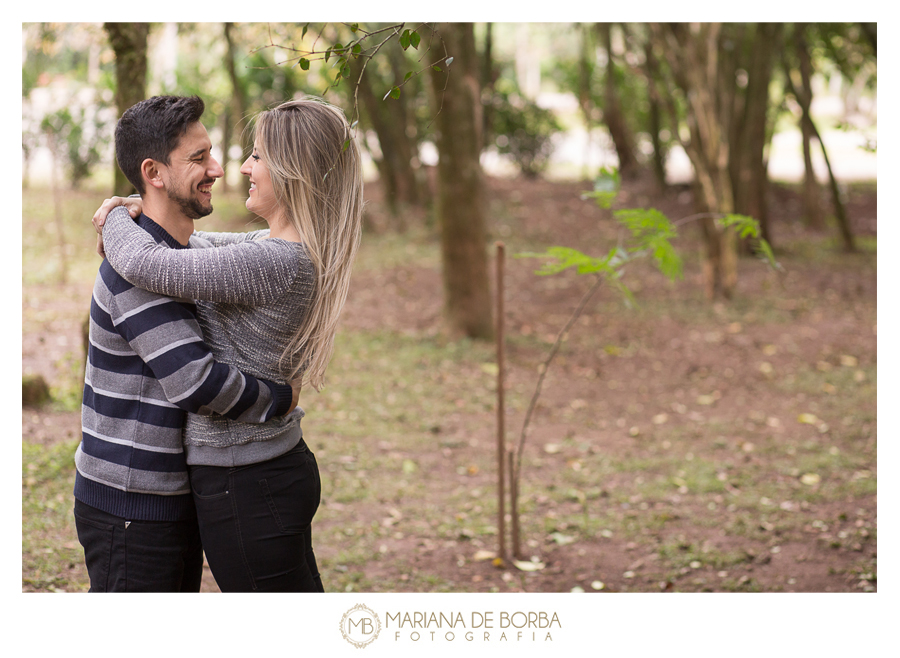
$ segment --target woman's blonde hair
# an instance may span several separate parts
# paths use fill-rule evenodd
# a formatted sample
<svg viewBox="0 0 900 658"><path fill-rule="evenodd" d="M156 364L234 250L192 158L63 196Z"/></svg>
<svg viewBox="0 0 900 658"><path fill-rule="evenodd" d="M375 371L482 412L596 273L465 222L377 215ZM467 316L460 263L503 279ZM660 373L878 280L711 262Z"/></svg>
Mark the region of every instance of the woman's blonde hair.
<svg viewBox="0 0 900 658"><path fill-rule="evenodd" d="M363 182L359 149L343 112L338 108L318 98L305 97L284 103L271 110L260 113L255 121L254 136L256 149L265 161L279 205L287 219L298 231L316 271L316 283L311 304L306 316L282 356L291 380L300 377L303 385L310 383L318 392L324 384L324 374L332 354L337 326L349 289L352 267L360 241L363 204Z"/></svg>

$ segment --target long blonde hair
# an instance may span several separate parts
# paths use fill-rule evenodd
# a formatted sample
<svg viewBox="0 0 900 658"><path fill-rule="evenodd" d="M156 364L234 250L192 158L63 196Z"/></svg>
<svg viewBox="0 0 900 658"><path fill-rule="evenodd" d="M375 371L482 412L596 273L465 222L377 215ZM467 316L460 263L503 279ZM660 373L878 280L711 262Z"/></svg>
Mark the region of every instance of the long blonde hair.
<svg viewBox="0 0 900 658"><path fill-rule="evenodd" d="M318 392L324 384L324 374L333 352L336 329L349 289L352 267L360 241L363 204L363 182L360 152L344 114L340 109L318 98L306 97L284 103L257 116L254 128L255 147L266 163L278 202L286 217L298 231L316 272L316 282L311 305L301 325L282 355L291 380L302 376L302 384L311 384Z"/></svg>

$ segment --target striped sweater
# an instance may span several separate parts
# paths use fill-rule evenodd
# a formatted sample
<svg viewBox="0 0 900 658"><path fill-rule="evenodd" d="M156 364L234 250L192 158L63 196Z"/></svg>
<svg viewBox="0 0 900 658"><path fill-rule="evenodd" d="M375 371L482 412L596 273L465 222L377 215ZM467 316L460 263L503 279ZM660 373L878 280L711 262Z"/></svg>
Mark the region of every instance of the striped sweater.
<svg viewBox="0 0 900 658"><path fill-rule="evenodd" d="M217 413L232 420L259 424L286 413L291 403L291 388L242 373L238 368L217 362L203 337L193 301L165 296L136 287L121 277L105 259L98 272L91 301L89 343L82 411L82 440L74 456L77 470L74 497L91 506L130 520L178 520L194 516L182 439L186 412L208 415ZM144 214L137 224L158 243L172 249L185 248Z"/></svg>

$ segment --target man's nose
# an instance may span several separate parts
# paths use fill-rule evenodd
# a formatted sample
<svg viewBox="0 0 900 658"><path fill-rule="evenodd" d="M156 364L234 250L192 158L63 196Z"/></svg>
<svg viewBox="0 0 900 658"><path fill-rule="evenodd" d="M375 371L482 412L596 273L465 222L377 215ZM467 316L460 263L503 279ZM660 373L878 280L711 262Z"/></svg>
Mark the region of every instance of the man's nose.
<svg viewBox="0 0 900 658"><path fill-rule="evenodd" d="M210 177L215 178L219 178L224 176L224 170L215 158L211 158L210 166L207 173Z"/></svg>

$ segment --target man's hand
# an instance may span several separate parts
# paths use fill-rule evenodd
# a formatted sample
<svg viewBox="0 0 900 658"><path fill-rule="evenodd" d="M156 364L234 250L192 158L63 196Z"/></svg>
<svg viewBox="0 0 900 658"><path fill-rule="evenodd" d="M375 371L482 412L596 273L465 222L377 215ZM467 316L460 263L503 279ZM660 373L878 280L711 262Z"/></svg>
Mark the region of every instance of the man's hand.
<svg viewBox="0 0 900 658"><path fill-rule="evenodd" d="M105 223L108 213L114 208L120 205L126 207L132 218L137 218L140 214L142 210L142 200L138 197L113 197L104 201L92 218L92 223L98 234L97 252L101 257L105 257L105 251L103 245L102 232L102 228Z"/></svg>
<svg viewBox="0 0 900 658"><path fill-rule="evenodd" d="M293 392L292 397L292 401L291 405L289 409L285 415L289 415L297 406L299 401L299 397L301 389L301 380L298 379L291 382L290 383Z"/></svg>

